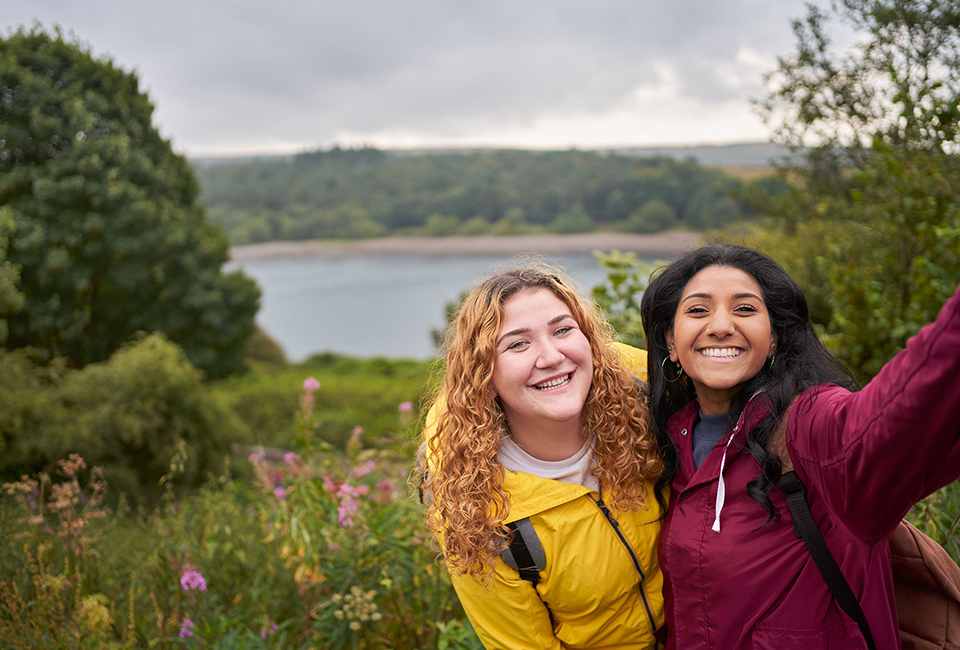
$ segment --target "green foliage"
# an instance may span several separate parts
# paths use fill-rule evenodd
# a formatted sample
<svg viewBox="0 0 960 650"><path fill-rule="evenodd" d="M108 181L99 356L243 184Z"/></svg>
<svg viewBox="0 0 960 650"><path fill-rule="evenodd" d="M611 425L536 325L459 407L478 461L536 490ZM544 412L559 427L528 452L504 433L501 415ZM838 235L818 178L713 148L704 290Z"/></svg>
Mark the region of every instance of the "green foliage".
<svg viewBox="0 0 960 650"><path fill-rule="evenodd" d="M278 366L285 366L288 362L284 351L281 345L262 328L257 326L253 334L246 342L244 355L248 362L258 363L257 362L270 364Z"/></svg>
<svg viewBox="0 0 960 650"><path fill-rule="evenodd" d="M675 220L676 216L673 209L665 202L660 199L652 199L644 204L625 221L619 225L619 229L625 232L640 233L652 233L666 230Z"/></svg>
<svg viewBox="0 0 960 650"><path fill-rule="evenodd" d="M136 648L215 647L230 648L307 647L292 641L305 613L292 576L285 570L278 545L264 541L266 534L257 508L261 499L252 486L233 482L215 482L194 497L178 502L173 500L152 514L135 516L125 511L114 514L100 508L94 512L78 495L90 487L81 485L77 475L65 473L60 481L45 480L51 492L33 493L29 481L5 486L9 496L0 507L2 522L0 553L0 648ZM206 579L206 590L182 588L181 577L192 566ZM68 544L61 522L70 519L84 544ZM269 647L262 635L276 622L284 624L271 635ZM194 624L192 637L179 637L187 619Z"/></svg>
<svg viewBox="0 0 960 650"><path fill-rule="evenodd" d="M220 269L227 260L227 243L220 229L207 221L198 199L198 186L191 167L152 126L153 107L134 73L125 72L106 59L95 59L84 46L37 29L27 32L20 30L0 41L0 206L17 225L8 242L7 260L22 269L19 285L27 307L9 318L8 349L30 346L46 351L50 357L67 357L75 367L104 360L137 332L162 331L185 350L192 362L214 378L243 370L243 345L252 333L259 295L256 285L239 271L224 275Z"/></svg>
<svg viewBox="0 0 960 650"><path fill-rule="evenodd" d="M22 309L24 301L23 296L17 288L20 278L20 267L6 260L10 232L14 230L15 224L9 210L0 206L0 345L6 342L8 331L8 325L5 317L16 313Z"/></svg>
<svg viewBox="0 0 960 650"><path fill-rule="evenodd" d="M212 220L224 226L233 245L282 239L347 238L393 234L419 234L437 236L456 234L521 234L541 232L572 233L612 227L653 200L670 210L645 225L646 233L678 227L699 228L723 224L744 214L742 202L734 196L741 183L721 171L700 166L697 162L574 151L552 152L504 151L417 154L384 152L372 149L342 150L337 148L284 159L202 164L197 169Z"/></svg>
<svg viewBox="0 0 960 650"><path fill-rule="evenodd" d="M797 275L836 352L862 382L870 379L922 325L932 320L960 281L960 168L957 164L960 86L960 69L954 63L960 50L960 12L954 4L930 0L919 2L843 0L827 14L812 6L806 19L793 25L798 41L796 53L781 59L778 69L769 76L774 91L761 106L781 141L791 145L812 144L799 163L782 169L782 179L791 181L792 191L772 197L755 196L759 207L774 218L767 230L750 238ZM829 18L841 19L860 33L852 48L841 56L832 52L825 34Z"/></svg>
<svg viewBox="0 0 960 650"><path fill-rule="evenodd" d="M306 597L314 604L313 611L315 638L329 648L435 647L442 630L438 624L447 622L456 602L445 570L438 566L430 535L423 523L423 508L403 489L413 453L402 450L410 435L402 430L395 442L364 450L362 431L353 433L343 455L332 459L326 448L302 447L301 455L286 454L283 470L271 472L261 457L251 457L265 491L275 497L272 513L272 535L282 539L282 553ZM301 440L310 440L317 385L305 382L299 417ZM408 427L414 416L406 407L400 413L402 423Z"/></svg>
<svg viewBox="0 0 960 650"><path fill-rule="evenodd" d="M310 380L300 395L296 437L309 445L277 460L250 455L256 481L212 480L197 495L179 500L171 489L156 512L131 514L123 504L115 515L104 509L98 470L93 470L83 487L83 463L77 456L60 464L62 480L42 476L5 485L8 497L0 503L0 648L264 648L442 648L480 650L481 645L467 622L423 524L423 512L406 481L412 462L413 408L394 409L393 427L383 440L369 440L368 434L356 432L341 453L310 443L322 391ZM164 485L180 481L193 463L184 445L164 476ZM343 360L329 359L331 365L346 365Z"/></svg>
<svg viewBox="0 0 960 650"><path fill-rule="evenodd" d="M395 427L398 405L404 402L419 404L430 372L430 362L409 360L355 359L325 353L289 367L261 366L244 376L225 380L210 389L222 398L252 432L251 439L257 444L272 447L290 448L295 444L296 432L287 415L297 408L298 395L305 375L319 379L323 390L316 395L316 420L321 424L316 433L317 438L342 450L355 428L362 425L369 439L378 439L388 435Z"/></svg>
<svg viewBox="0 0 960 650"><path fill-rule="evenodd" d="M607 254L597 251L594 254L600 266L607 269L607 275L603 282L592 288L592 297L597 305L623 342L639 348L646 348L646 341L640 315L640 303L642 294L649 282L650 275L657 264L641 263L634 253L624 253L614 250Z"/></svg>
<svg viewBox="0 0 960 650"><path fill-rule="evenodd" d="M181 472L181 484L196 486L211 472L219 473L231 443L249 441L249 431L221 395L203 384L200 373L192 367L181 349L158 333L119 349L107 362L91 364L81 370L70 370L57 365L39 368L22 350L0 354L0 400L6 405L0 420L0 434L4 443L0 475L12 479L24 472L48 468L54 460L76 452L104 468L107 481L120 493L137 502L158 496L159 481L182 445L190 461Z"/></svg>
<svg viewBox="0 0 960 650"><path fill-rule="evenodd" d="M917 504L908 514L907 519L922 531L942 545L956 561L960 562L960 482L955 482L945 487Z"/></svg>
<svg viewBox="0 0 960 650"><path fill-rule="evenodd" d="M821 148L813 154L825 163L857 158L858 150L878 142L928 151L957 152L960 91L960 69L956 65L960 52L960 9L955 2L940 0L838 0L827 12L809 4L807 17L792 24L798 43L795 53L780 59L778 68L766 77L774 91L758 106L782 143L790 145L811 145ZM826 28L831 20L843 22L859 36L847 52L833 52Z"/></svg>

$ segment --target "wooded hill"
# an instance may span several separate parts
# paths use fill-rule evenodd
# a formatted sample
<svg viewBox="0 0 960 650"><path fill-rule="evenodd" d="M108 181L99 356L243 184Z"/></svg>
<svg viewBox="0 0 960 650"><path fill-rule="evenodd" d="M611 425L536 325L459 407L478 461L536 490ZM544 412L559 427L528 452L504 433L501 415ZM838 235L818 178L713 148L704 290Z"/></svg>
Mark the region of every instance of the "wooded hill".
<svg viewBox="0 0 960 650"><path fill-rule="evenodd" d="M691 158L682 160L669 156L645 157L610 152L489 150L449 152L409 152L334 148L285 157L212 162L195 161L209 218L223 226L232 245L278 240L373 237L397 234L440 235L515 234L538 232L569 233L603 229L645 233L683 227L699 230L723 225L747 215L744 191L776 191L778 182L768 178L747 183L719 169L703 166Z"/></svg>

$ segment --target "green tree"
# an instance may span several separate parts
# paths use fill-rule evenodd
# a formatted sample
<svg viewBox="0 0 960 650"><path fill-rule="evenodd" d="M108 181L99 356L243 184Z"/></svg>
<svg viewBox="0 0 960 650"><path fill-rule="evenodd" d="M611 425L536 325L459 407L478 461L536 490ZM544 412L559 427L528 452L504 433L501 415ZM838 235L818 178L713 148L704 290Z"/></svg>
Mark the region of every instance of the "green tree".
<svg viewBox="0 0 960 650"><path fill-rule="evenodd" d="M960 168L957 164L960 84L960 7L952 0L840 0L827 13L811 5L805 19L794 22L797 52L780 60L778 68L767 77L773 92L759 107L778 140L800 153L799 163L783 167L784 178L791 180L793 190L761 206L772 215L780 238L761 234L768 252L791 262L794 273L813 282L805 288L838 352L861 380L868 380L925 323L933 319L960 279ZM858 34L849 51L835 54L826 33L830 20L844 22Z"/></svg>
<svg viewBox="0 0 960 650"><path fill-rule="evenodd" d="M9 237L15 226L13 219L8 209L0 208L0 345L6 341L8 330L7 317L18 312L23 307L23 297L17 288L20 277L20 267L6 260Z"/></svg>
<svg viewBox="0 0 960 650"><path fill-rule="evenodd" d="M120 70L108 59L96 59L85 46L35 28L30 31L19 30L0 41L0 207L6 207L17 225L9 241L8 260L23 269L19 285L26 308L9 318L8 348L28 346L45 350L51 357L64 356L77 366L104 360L138 331L161 331L185 350L191 362L215 377L243 369L243 346L252 333L260 292L253 281L238 271L226 274L221 270L228 257L227 242L220 229L208 222L198 201L199 186L186 158L175 153L152 124L153 107L134 73Z"/></svg>
<svg viewBox="0 0 960 650"><path fill-rule="evenodd" d="M626 232L641 233L649 233L660 232L668 229L676 224L676 215L674 210L664 201L660 199L653 199L646 202L625 221L620 224L620 229Z"/></svg>

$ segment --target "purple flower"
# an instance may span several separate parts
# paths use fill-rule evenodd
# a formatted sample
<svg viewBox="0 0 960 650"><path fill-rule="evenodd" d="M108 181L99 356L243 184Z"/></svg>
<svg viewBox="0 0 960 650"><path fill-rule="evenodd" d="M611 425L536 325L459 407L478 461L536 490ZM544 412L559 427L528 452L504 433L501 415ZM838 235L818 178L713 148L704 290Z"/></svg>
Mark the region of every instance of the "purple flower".
<svg viewBox="0 0 960 650"><path fill-rule="evenodd" d="M274 493L275 497L281 500L285 499L287 495L286 490L281 486L279 486L274 489Z"/></svg>
<svg viewBox="0 0 960 650"><path fill-rule="evenodd" d="M180 580L181 585L185 591L197 590L201 592L206 591L207 587L206 581L200 572L196 570L196 567L188 563L184 567L184 571Z"/></svg>
<svg viewBox="0 0 960 650"><path fill-rule="evenodd" d="M320 383L315 377L309 377L304 380L303 385L303 390L311 393L315 391L320 388Z"/></svg>
<svg viewBox="0 0 960 650"><path fill-rule="evenodd" d="M358 501L349 495L345 495L341 500L338 509L338 522L342 527L347 528L353 526L353 517L356 513L359 507Z"/></svg>
<svg viewBox="0 0 960 650"><path fill-rule="evenodd" d="M179 631L179 637L190 637L194 636L193 628L195 627L193 622L189 618L185 618L181 623L181 627Z"/></svg>
<svg viewBox="0 0 960 650"><path fill-rule="evenodd" d="M354 468L351 472L351 476L355 478L361 477L371 472L375 468L375 464L373 460L367 460Z"/></svg>
<svg viewBox="0 0 960 650"><path fill-rule="evenodd" d="M268 636L272 636L277 630L279 626L275 623L271 623L268 629L265 627L261 628L261 635L265 640Z"/></svg>
<svg viewBox="0 0 960 650"><path fill-rule="evenodd" d="M284 461L287 465L292 467L301 463L302 463L302 459L294 452L288 452L284 454Z"/></svg>
<svg viewBox="0 0 960 650"><path fill-rule="evenodd" d="M410 413L413 409L413 405L411 401L407 401L399 404L398 408L399 412L404 413Z"/></svg>
<svg viewBox="0 0 960 650"><path fill-rule="evenodd" d="M253 464L259 463L262 459L261 454L255 452L248 455L248 461Z"/></svg>

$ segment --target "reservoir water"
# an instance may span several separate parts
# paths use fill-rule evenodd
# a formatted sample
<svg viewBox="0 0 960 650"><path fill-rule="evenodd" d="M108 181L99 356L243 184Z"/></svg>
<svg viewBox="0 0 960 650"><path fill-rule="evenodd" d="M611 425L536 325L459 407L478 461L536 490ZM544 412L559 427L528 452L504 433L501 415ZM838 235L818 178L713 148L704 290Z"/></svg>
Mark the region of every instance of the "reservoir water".
<svg viewBox="0 0 960 650"><path fill-rule="evenodd" d="M426 359L436 354L429 330L445 325L444 307L491 272L517 259L508 257L383 257L359 256L344 258L311 257L248 261L236 264L257 281L263 293L257 322L281 344L290 360L299 361L317 352L328 351L359 357L381 356ZM591 254L544 258L549 262L562 265L586 294L607 275Z"/></svg>

